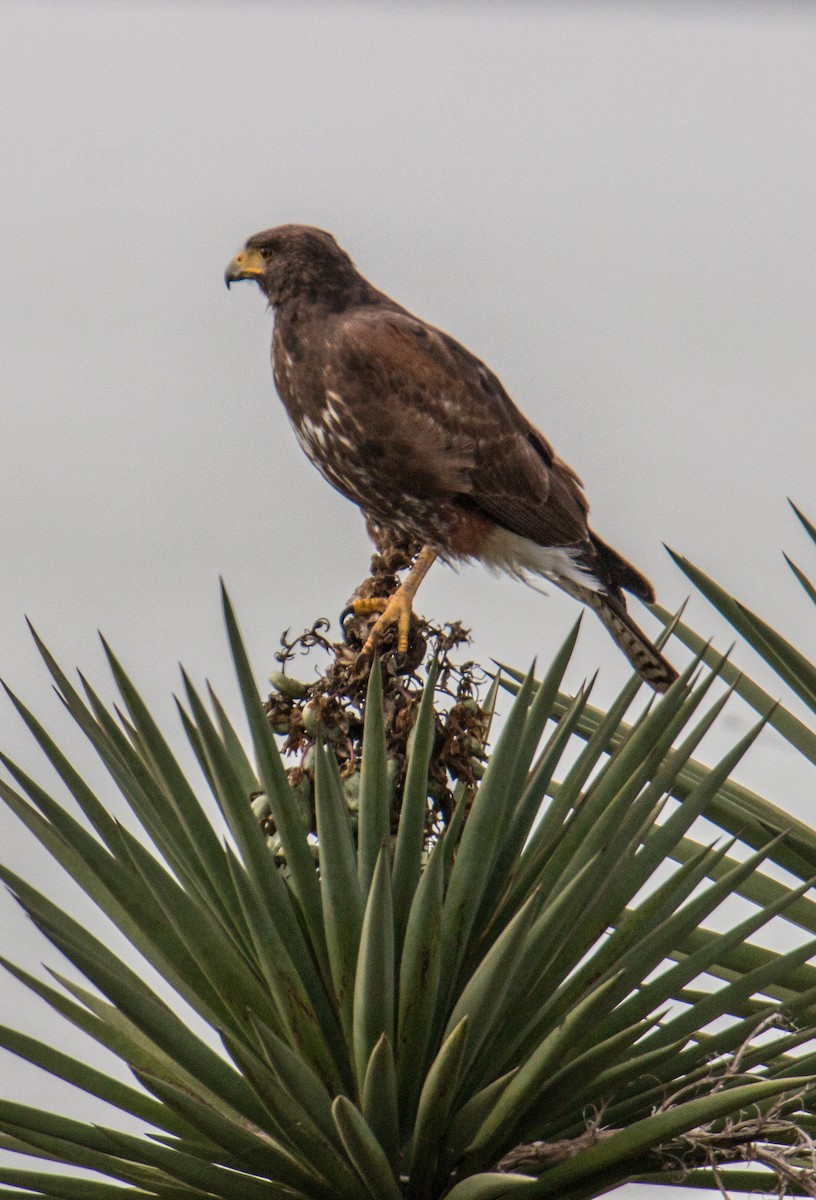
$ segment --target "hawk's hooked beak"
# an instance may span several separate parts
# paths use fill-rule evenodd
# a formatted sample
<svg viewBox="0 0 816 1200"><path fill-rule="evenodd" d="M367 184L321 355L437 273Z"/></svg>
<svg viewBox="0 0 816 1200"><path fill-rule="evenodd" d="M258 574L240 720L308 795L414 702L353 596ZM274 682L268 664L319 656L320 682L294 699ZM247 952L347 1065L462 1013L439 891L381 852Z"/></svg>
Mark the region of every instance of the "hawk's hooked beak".
<svg viewBox="0 0 816 1200"><path fill-rule="evenodd" d="M258 249L252 248L246 248L238 252L229 264L225 272L225 283L229 289L232 282L248 279L256 279L262 276L264 272L263 259Z"/></svg>

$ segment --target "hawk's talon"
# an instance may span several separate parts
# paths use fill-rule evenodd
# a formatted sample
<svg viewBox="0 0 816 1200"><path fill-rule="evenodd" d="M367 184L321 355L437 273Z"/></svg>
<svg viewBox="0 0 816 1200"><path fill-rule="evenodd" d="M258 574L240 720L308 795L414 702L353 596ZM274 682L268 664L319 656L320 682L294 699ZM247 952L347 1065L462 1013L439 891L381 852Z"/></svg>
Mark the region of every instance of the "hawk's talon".
<svg viewBox="0 0 816 1200"><path fill-rule="evenodd" d="M356 616L366 616L375 613L380 614L369 634L358 658L364 661L371 657L386 629L393 624L397 624L397 653L403 655L407 654L411 621L413 614L412 602L414 590L403 585L388 598L380 597L363 598L352 602L348 609Z"/></svg>
<svg viewBox="0 0 816 1200"><path fill-rule="evenodd" d="M365 616L375 612L380 614L369 634L357 660L358 667L371 657L386 628L393 624L397 624L397 653L402 656L407 655L411 622L413 615L413 599L423 578L436 558L436 551L426 546L419 553L404 582L390 597L369 597L353 600L341 616L341 624L348 613L358 616Z"/></svg>
<svg viewBox="0 0 816 1200"><path fill-rule="evenodd" d="M348 607L347 612L351 612L356 616L364 616L376 612L381 614L384 613L389 604L389 597L366 597L354 600Z"/></svg>
<svg viewBox="0 0 816 1200"><path fill-rule="evenodd" d="M350 631L348 623L355 618L364 617L373 613L383 613L388 602L388 598L359 598L350 602L340 613L339 620L346 641L348 641ZM357 657L357 667L361 666L366 655L360 652Z"/></svg>

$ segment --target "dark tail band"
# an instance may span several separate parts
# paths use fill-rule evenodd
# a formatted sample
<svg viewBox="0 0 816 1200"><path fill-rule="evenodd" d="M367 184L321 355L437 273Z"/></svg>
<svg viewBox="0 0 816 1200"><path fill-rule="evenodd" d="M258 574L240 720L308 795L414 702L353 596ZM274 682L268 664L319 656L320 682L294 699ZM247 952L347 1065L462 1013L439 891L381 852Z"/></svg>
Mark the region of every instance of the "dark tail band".
<svg viewBox="0 0 816 1200"><path fill-rule="evenodd" d="M635 623L620 603L601 592L587 592L583 601L595 611L617 644L644 681L658 692L665 692L678 677L678 673Z"/></svg>

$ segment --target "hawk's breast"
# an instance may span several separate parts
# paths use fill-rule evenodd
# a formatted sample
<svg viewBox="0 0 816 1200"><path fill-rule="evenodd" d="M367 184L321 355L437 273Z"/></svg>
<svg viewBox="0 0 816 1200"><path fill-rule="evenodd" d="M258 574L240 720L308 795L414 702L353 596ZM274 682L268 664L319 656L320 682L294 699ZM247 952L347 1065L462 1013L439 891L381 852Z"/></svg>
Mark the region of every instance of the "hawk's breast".
<svg viewBox="0 0 816 1200"><path fill-rule="evenodd" d="M436 544L443 553L448 543L446 505L433 504L411 493L392 462L387 463L378 451L376 441L363 427L351 407L338 392L326 389L324 404L309 411L300 405L287 406L294 430L301 448L330 484L362 509L375 524L393 529L425 543Z"/></svg>
<svg viewBox="0 0 816 1200"><path fill-rule="evenodd" d="M311 412L300 406L290 413L295 432L302 449L310 460L331 483L359 503L370 488L372 482L362 449L363 439L356 420L339 394L333 391L327 391L322 405Z"/></svg>
<svg viewBox="0 0 816 1200"><path fill-rule="evenodd" d="M350 406L339 393L333 390L325 390L321 405L305 404L286 405L300 446L309 459L332 485L353 501L368 511L380 492L377 476L377 465L367 450L365 433Z"/></svg>
<svg viewBox="0 0 816 1200"><path fill-rule="evenodd" d="M330 484L358 506L377 525L388 527L436 548L440 554L458 557L451 540L451 524L456 517L447 498L425 494L419 457L411 452L411 438L401 437L395 445L394 436L379 425L377 406L367 402L369 396L345 395L332 379L325 379L325 358L308 353L308 337L286 341L277 324L273 344L273 370L275 382L302 450Z"/></svg>

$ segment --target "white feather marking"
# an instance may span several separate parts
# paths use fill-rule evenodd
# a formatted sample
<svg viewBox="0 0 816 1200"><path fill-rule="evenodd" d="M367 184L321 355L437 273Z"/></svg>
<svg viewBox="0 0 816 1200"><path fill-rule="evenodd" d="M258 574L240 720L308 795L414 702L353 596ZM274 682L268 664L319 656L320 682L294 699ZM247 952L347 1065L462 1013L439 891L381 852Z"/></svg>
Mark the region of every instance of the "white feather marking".
<svg viewBox="0 0 816 1200"><path fill-rule="evenodd" d="M304 438L313 444L316 443L323 447L326 439L326 433L323 426L313 421L310 417L307 416L302 419L301 427Z"/></svg>
<svg viewBox="0 0 816 1200"><path fill-rule="evenodd" d="M579 561L581 549L577 547L563 546L541 546L529 539L496 526L479 552L479 558L491 571L509 573L528 583L531 575L545 578L556 584L567 582L595 591L602 591L604 587L591 571Z"/></svg>

